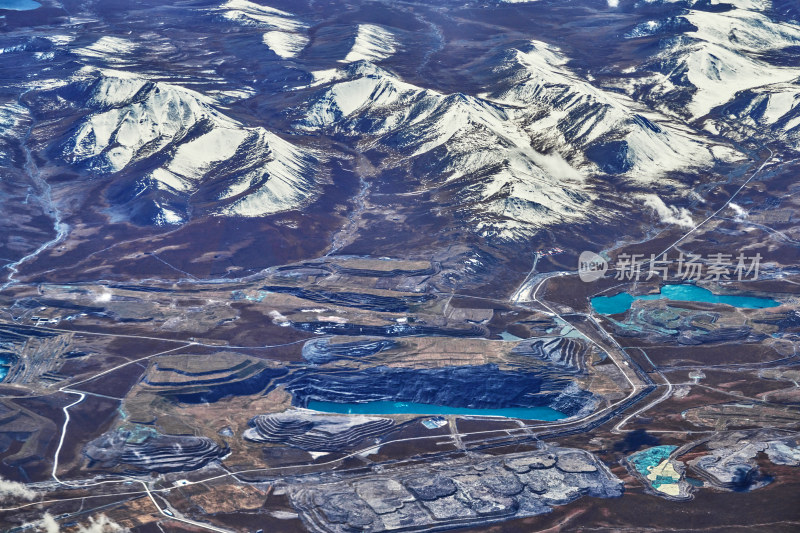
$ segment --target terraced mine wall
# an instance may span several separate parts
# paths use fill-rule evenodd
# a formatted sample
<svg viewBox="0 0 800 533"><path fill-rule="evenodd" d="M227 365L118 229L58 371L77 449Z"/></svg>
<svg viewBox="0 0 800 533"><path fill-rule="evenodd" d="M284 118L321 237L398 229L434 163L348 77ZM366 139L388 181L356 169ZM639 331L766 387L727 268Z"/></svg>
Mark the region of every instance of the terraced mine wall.
<svg viewBox="0 0 800 533"><path fill-rule="evenodd" d="M87 444L83 453L89 460L89 468L98 467L106 469L120 468L125 472L134 474L152 472L164 473L186 471L199 469L212 461L221 459L229 453L229 449L218 445L210 438L190 436L170 436L157 434L153 431L141 436L127 430L117 430L105 434Z"/></svg>
<svg viewBox="0 0 800 533"><path fill-rule="evenodd" d="M348 336L368 336L391 337L424 336L436 336L470 338L487 336L487 331L477 325L467 329L442 328L433 326L402 324L395 324L382 326L320 321L318 322L291 322L292 326L303 331L325 334Z"/></svg>
<svg viewBox="0 0 800 533"><path fill-rule="evenodd" d="M404 296L400 297L386 296L355 292L336 292L317 290L312 290L299 287L263 286L261 290L277 293L287 294L318 303L337 305L381 312L408 312L411 305L423 303L436 297L428 294L414 296Z"/></svg>
<svg viewBox="0 0 800 533"><path fill-rule="evenodd" d="M285 368L272 368L268 367L242 378L237 377L237 372L244 373L249 369L234 370L230 375L206 379L198 379L179 382L159 381L145 381L148 385L165 388L157 392L178 402L191 404L204 403L212 403L229 396L237 396L250 395L262 392L269 392L274 386L275 380L286 375L289 371Z"/></svg>
<svg viewBox="0 0 800 533"><path fill-rule="evenodd" d="M339 274L351 276L379 278L384 277L409 277L430 276L438 273L441 269L439 265L435 265L424 269L408 270L399 269L387 270L380 270L364 269L344 267L338 265L334 265L335 271Z"/></svg>
<svg viewBox="0 0 800 533"><path fill-rule="evenodd" d="M249 423L251 428L244 433L244 438L254 442L279 443L286 444L307 450L322 451L337 451L352 447L367 438L383 434L394 426L394 421L388 418L365 416L334 416L304 412L299 410L292 410L281 413L255 416Z"/></svg>
<svg viewBox="0 0 800 533"><path fill-rule="evenodd" d="M410 402L457 407L482 408L535 407L551 407L569 416L573 416L594 405L593 394L577 387L571 379L551 373L547 376L536 373L500 370L495 364L488 365L423 369L393 368L383 366L367 368L359 371L318 369L312 371L298 370L284 386L293 396L293 405L306 407L310 400L337 402L341 403L383 401Z"/></svg>
<svg viewBox="0 0 800 533"><path fill-rule="evenodd" d="M513 354L521 355L537 359L552 364L562 372L572 374L578 374L585 371L585 361L587 357L588 348L586 341L565 337L541 337L523 340L512 350Z"/></svg>
<svg viewBox="0 0 800 533"><path fill-rule="evenodd" d="M399 344L397 342L385 339L332 343L330 338L324 338L320 339L312 339L303 344L302 353L305 360L314 364L322 364L339 360L352 360L370 356L395 347Z"/></svg>

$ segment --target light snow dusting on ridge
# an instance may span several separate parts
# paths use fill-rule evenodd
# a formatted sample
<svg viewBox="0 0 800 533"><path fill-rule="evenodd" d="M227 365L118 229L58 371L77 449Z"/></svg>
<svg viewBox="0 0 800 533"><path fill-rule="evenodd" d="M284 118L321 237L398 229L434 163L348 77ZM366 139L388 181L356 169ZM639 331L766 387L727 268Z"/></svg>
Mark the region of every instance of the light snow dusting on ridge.
<svg viewBox="0 0 800 533"><path fill-rule="evenodd" d="M298 55L305 47L310 40L304 35L299 33L275 31L271 31L263 35L263 42L274 52L279 56L285 59L292 58Z"/></svg>
<svg viewBox="0 0 800 533"><path fill-rule="evenodd" d="M357 30L354 45L343 61L349 63L355 62L361 60L375 62L392 56L397 50L397 42L392 32L380 26L372 24L360 24Z"/></svg>
<svg viewBox="0 0 800 533"><path fill-rule="evenodd" d="M138 46L130 40L111 36L103 36L94 43L89 46L73 49L73 53L86 58L98 59L102 59L110 63L121 64L128 62L132 57Z"/></svg>
<svg viewBox="0 0 800 533"><path fill-rule="evenodd" d="M262 28L269 30L261 36L264 44L277 55L284 59L289 59L297 56L305 47L309 41L307 34L309 25L298 18L294 14L246 0L230 0L221 6L223 16L229 20L240 24Z"/></svg>

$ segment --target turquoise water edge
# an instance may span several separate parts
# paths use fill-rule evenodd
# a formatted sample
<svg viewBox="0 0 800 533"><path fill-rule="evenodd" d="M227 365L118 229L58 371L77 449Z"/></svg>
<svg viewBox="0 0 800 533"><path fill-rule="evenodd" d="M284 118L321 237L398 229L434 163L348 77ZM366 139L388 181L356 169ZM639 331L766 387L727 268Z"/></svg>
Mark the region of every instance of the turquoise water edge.
<svg viewBox="0 0 800 533"><path fill-rule="evenodd" d="M565 414L548 407L515 408L478 409L443 406L410 402L379 401L360 403L342 403L312 400L308 402L308 408L316 411L345 414L368 414L372 415L387 414L445 415L466 415L495 416L533 420L552 421L567 418Z"/></svg>
<svg viewBox="0 0 800 533"><path fill-rule="evenodd" d="M781 304L773 299L748 296L722 295L716 295L709 290L695 285L684 284L664 285L658 294L634 296L626 292L619 293L613 296L597 296L590 299L593 309L599 313L608 315L626 312L635 300L649 300L666 299L678 301L686 301L727 304L735 307L755 309L773 307Z"/></svg>
<svg viewBox="0 0 800 533"><path fill-rule="evenodd" d="M0 383L4 380L10 370L12 359L7 357L1 356L0 354Z"/></svg>
<svg viewBox="0 0 800 533"><path fill-rule="evenodd" d="M33 0L0 0L0 9L4 9L20 11L32 10L41 7L41 4Z"/></svg>

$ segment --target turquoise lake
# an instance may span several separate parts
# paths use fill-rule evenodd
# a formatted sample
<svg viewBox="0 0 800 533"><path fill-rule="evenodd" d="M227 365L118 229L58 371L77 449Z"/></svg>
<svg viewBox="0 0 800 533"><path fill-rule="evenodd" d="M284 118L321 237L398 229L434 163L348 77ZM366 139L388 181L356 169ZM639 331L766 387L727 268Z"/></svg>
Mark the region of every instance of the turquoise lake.
<svg viewBox="0 0 800 533"><path fill-rule="evenodd" d="M31 0L0 0L0 9L4 9L20 11L31 10L41 7L41 4L35 1Z"/></svg>
<svg viewBox="0 0 800 533"><path fill-rule="evenodd" d="M688 301L725 304L741 308L765 308L777 306L781 304L773 299L747 296L723 295L717 295L706 289L695 285L684 284L664 285L659 294L645 295L635 297L628 293L623 292L613 296L598 296L591 299L591 306L599 313L608 315L626 312L630 308L634 300L649 300L666 299L678 301Z"/></svg>
<svg viewBox="0 0 800 533"><path fill-rule="evenodd" d="M372 415L389 414L444 415L468 415L495 416L533 420L552 421L567 418L565 414L547 407L518 408L479 409L442 406L409 402L402 402L380 401L360 403L342 403L312 400L308 402L308 408L316 411L345 414L368 414Z"/></svg>

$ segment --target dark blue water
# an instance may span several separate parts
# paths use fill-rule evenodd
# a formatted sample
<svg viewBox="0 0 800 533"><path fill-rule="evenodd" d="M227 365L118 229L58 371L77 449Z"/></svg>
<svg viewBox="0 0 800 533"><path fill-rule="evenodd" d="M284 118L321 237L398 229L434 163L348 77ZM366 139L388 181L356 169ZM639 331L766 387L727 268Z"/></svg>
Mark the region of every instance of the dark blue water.
<svg viewBox="0 0 800 533"><path fill-rule="evenodd" d="M0 0L0 9L16 10L17 11L33 10L41 7L41 4L33 0Z"/></svg>
<svg viewBox="0 0 800 533"><path fill-rule="evenodd" d="M521 419L550 421L564 419L567 415L548 407L516 408L501 408L479 409L443 406L410 402L379 401L360 403L342 403L310 400L308 404L308 408L316 411L345 414L369 414L373 415L384 414L448 415L465 415L496 416Z"/></svg>
<svg viewBox="0 0 800 533"><path fill-rule="evenodd" d="M688 284L676 284L663 286L658 294L651 295L633 296L625 292L612 296L598 296L591 299L591 306L599 313L608 315L626 312L630 308L634 300L647 300L666 299L680 301L688 301L725 304L740 308L764 308L780 306L779 302L771 299L747 296L717 295L704 288Z"/></svg>

